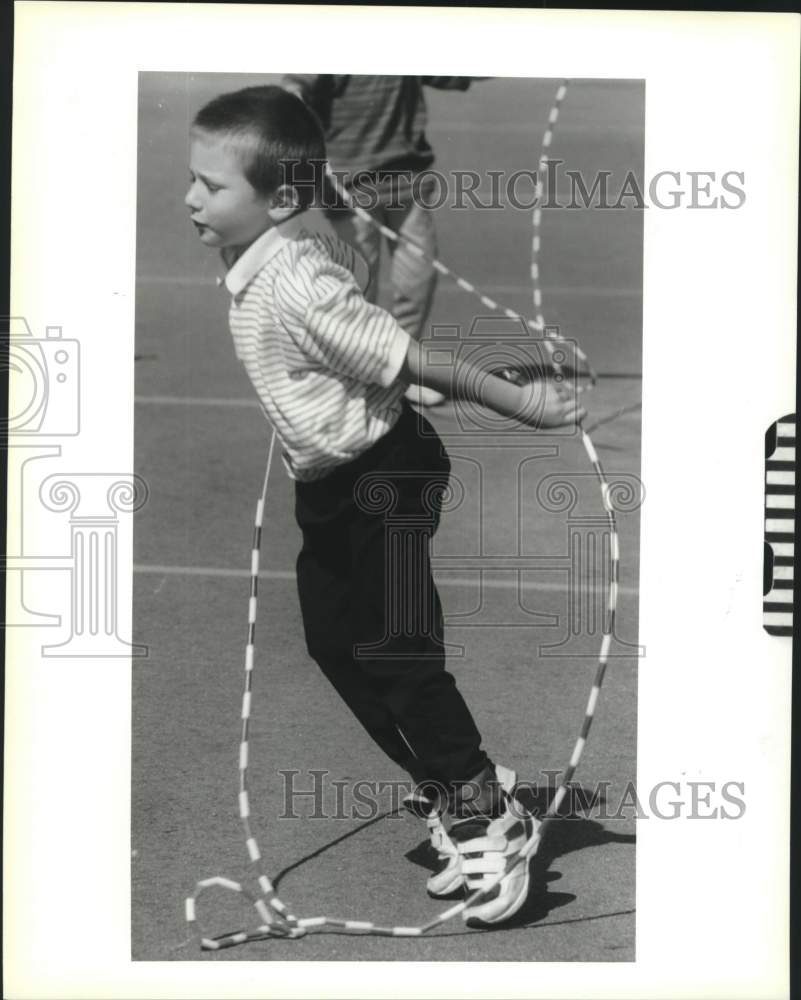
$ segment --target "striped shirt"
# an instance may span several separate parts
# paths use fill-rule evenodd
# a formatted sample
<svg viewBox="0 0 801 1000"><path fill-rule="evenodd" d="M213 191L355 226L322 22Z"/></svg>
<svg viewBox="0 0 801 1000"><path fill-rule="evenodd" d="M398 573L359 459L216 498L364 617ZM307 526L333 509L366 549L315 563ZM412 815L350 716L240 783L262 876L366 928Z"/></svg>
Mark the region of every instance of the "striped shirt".
<svg viewBox="0 0 801 1000"><path fill-rule="evenodd" d="M351 247L335 238L304 232L297 217L266 232L245 250L226 275L225 284L232 297L228 318L236 352L250 377L266 415L278 433L287 470L292 479L313 480L360 455L392 427L400 415L406 383L397 379L408 350L409 336L385 310L366 301L362 293L369 275L365 262Z"/></svg>

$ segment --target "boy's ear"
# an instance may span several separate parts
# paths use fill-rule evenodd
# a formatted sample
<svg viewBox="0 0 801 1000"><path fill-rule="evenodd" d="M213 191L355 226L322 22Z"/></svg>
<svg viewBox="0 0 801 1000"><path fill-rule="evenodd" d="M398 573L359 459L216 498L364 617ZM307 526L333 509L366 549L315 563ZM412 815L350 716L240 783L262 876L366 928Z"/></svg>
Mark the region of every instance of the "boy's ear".
<svg viewBox="0 0 801 1000"><path fill-rule="evenodd" d="M276 190L272 196L270 214L274 221L282 221L288 218L300 209L299 197L296 190L293 186L286 184L282 184Z"/></svg>

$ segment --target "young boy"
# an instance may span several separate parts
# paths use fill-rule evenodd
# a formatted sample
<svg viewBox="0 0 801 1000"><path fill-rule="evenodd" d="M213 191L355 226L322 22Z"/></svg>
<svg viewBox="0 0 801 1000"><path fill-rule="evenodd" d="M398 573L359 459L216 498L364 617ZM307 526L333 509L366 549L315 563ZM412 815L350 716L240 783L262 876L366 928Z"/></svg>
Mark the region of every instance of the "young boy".
<svg viewBox="0 0 801 1000"><path fill-rule="evenodd" d="M435 531L450 464L436 432L403 398L409 382L420 382L450 396L478 403L537 428L570 424L583 416L574 399L552 384L521 387L461 363L452 369L426 365L416 344L390 314L365 299L366 267L350 246L302 231L302 214L322 185L325 150L319 121L300 99L278 87L255 87L218 97L197 113L191 130L190 185L185 201L202 243L220 249L229 269L224 282L232 297L229 318L236 351L281 442L285 467L295 483L295 513L304 538L297 563L298 589L308 651L375 742L419 784L410 806L426 818L442 867L427 883L436 897L480 888L505 871L506 859L529 841L535 850L537 822L507 793L514 776L497 771L484 750L474 720L445 667L441 605L431 576L429 541ZM528 863L522 863L504 876L488 898L464 912L471 923L497 923L513 915L524 904L529 884ZM388 514L417 527L410 554L405 557L384 542Z"/></svg>

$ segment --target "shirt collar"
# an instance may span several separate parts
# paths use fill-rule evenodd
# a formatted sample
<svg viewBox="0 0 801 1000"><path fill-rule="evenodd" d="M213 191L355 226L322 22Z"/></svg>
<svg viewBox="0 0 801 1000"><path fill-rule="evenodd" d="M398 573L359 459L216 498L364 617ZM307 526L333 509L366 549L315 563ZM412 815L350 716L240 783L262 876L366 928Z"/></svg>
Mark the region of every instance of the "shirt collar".
<svg viewBox="0 0 801 1000"><path fill-rule="evenodd" d="M299 213L279 225L269 228L251 244L247 248L228 271L224 278L219 280L219 284L224 284L231 295L235 297L239 295L265 265L285 246L299 235L302 229L301 218L303 213Z"/></svg>

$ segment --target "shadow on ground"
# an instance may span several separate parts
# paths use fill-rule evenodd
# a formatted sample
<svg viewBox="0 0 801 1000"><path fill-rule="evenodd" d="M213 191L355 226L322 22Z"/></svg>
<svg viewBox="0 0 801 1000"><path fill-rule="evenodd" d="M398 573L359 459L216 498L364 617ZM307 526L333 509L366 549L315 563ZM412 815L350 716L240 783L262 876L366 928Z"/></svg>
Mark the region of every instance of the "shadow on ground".
<svg viewBox="0 0 801 1000"><path fill-rule="evenodd" d="M634 844L635 834L613 834L600 823L583 815L581 804L591 801L602 805L604 800L596 795L594 801L586 789L574 785L565 799L567 807L549 821L539 851L530 862L533 890L523 908L510 920L496 927L481 927L486 931L527 927L542 922L552 911L575 901L575 894L549 891L549 885L562 877L560 872L551 870L552 863L557 859L573 852L613 843ZM283 868L273 880L276 890L287 875L378 823L400 814L401 810L390 810L376 816L326 843ZM533 814L541 816L546 812L555 792L554 788L538 788L528 786L517 792L518 800ZM436 855L427 838L404 855L409 862L433 872L436 867ZM576 921L597 919L602 916L615 916L634 912L625 910L609 914L577 918ZM570 919L548 923L575 922Z"/></svg>
<svg viewBox="0 0 801 1000"><path fill-rule="evenodd" d="M572 786L565 800L566 806L548 822L539 850L530 862L531 870L532 890L524 907L511 919L496 927L485 927L481 930L505 930L539 923L555 909L574 901L574 894L549 892L548 884L562 878L560 872L550 870L553 861L573 852L613 843L634 845L636 838L634 834L614 834L597 821L585 817L581 807L582 803L604 804L604 798L580 786ZM538 816L544 815L555 793L555 787L541 788L527 786L516 793L519 800L529 811ZM436 868L436 855L426 839L405 855L409 861L433 872ZM602 916L620 915L634 911L626 910ZM598 919L591 916L575 919L580 920Z"/></svg>

